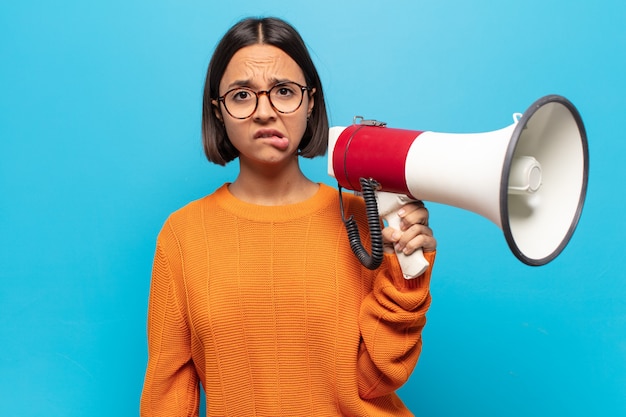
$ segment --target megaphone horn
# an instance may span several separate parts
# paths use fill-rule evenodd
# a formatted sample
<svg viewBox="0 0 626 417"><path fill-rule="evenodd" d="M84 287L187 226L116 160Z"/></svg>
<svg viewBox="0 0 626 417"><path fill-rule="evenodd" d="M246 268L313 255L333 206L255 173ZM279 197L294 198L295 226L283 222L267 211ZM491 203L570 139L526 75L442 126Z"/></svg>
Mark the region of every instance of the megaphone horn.
<svg viewBox="0 0 626 417"><path fill-rule="evenodd" d="M560 254L571 238L580 218L587 188L589 160L586 133L580 114L572 103L562 96L549 95L536 100L523 114L515 113L512 125L496 131L465 134L407 130L391 128L380 122L367 121L357 117L351 126L330 128L328 173L337 179L339 187L360 191L360 178L371 178L377 182L379 191L453 206L468 210L487 218L500 227L513 254L526 265L539 266L548 263ZM401 199L395 204L404 204L407 199Z"/></svg>

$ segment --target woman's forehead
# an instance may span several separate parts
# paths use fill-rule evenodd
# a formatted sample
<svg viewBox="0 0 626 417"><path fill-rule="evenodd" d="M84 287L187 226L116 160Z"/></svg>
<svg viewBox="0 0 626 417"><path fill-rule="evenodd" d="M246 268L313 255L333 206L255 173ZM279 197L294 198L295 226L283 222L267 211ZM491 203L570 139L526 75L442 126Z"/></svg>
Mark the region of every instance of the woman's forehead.
<svg viewBox="0 0 626 417"><path fill-rule="evenodd" d="M271 45L259 44L243 47L235 53L228 64L220 84L222 87L227 88L232 85L241 85L243 84L261 88L266 84L271 84L281 81L289 80L304 83L304 77L303 72L296 62L286 53L279 48Z"/></svg>

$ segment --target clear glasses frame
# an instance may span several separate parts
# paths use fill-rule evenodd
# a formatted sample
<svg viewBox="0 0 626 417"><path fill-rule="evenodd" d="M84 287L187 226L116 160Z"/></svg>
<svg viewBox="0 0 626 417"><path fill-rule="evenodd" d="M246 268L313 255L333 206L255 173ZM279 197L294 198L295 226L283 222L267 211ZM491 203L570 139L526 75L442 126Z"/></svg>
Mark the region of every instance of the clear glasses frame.
<svg viewBox="0 0 626 417"><path fill-rule="evenodd" d="M226 110L233 118L242 120L251 117L258 108L259 96L266 95L273 109L282 114L287 114L295 112L301 107L305 91L311 91L312 87L300 85L299 83L289 81L276 84L269 89L256 91L246 87L237 87L228 91L223 95L217 98L217 102L222 102ZM285 88L289 89L289 86L300 92L299 100L295 99L293 102L276 105L272 99L273 95L276 100L279 96L278 93ZM240 94L250 94L250 96L255 98L254 107L249 104L245 105L244 117L240 111L235 110L234 105L235 101ZM231 109L228 108L227 100L231 103Z"/></svg>

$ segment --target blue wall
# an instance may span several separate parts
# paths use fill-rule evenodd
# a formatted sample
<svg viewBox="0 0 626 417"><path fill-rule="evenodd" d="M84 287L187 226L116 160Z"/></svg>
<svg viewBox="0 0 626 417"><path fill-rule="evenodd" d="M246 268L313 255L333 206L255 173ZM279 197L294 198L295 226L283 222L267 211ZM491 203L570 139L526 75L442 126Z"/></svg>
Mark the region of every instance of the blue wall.
<svg viewBox="0 0 626 417"><path fill-rule="evenodd" d="M621 0L431 1L327 1L314 2L238 0L223 1L22 0L0 4L0 392L1 416L136 416L146 358L145 315L155 237L168 213L234 178L236 165L222 168L204 162L200 142L200 104L205 69L216 41L232 23L247 15L277 15L293 22L308 42L325 84L332 124L347 125L355 114L386 121L392 127L445 132L487 132L509 125L513 112L522 112L536 99L551 92L567 96L580 110L588 132L591 162L588 197L578 230L561 257L541 268L523 266L509 251L500 230L484 218L458 209L431 203L431 221L440 243L433 290L434 301L424 336L424 355L401 395L419 416L626 416L626 276L624 194L626 148L623 131L626 108L626 3ZM322 157L304 166L313 179L330 183Z"/></svg>

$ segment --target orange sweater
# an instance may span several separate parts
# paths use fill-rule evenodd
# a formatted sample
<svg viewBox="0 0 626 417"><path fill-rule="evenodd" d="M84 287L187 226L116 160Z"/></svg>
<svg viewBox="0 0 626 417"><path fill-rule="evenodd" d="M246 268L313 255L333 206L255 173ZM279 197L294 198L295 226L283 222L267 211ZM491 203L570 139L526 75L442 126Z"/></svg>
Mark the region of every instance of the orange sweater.
<svg viewBox="0 0 626 417"><path fill-rule="evenodd" d="M302 203L278 207L247 204L233 197L224 185L213 194L189 204L169 217L158 237L151 285L148 316L148 336L149 356L141 402L141 416L198 416L199 380L205 389L207 416L412 416L394 391L408 380L421 352L421 334L430 302L429 285L431 270L413 280L404 280L395 255L386 255L382 267L375 272L363 268L351 251L340 215L337 190L322 184L316 196ZM347 193L344 201L346 213L355 215L365 242L366 224L362 199ZM435 254L425 254L432 265Z"/></svg>

